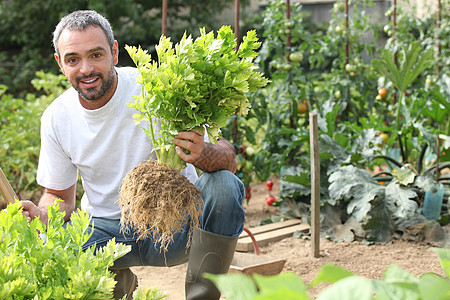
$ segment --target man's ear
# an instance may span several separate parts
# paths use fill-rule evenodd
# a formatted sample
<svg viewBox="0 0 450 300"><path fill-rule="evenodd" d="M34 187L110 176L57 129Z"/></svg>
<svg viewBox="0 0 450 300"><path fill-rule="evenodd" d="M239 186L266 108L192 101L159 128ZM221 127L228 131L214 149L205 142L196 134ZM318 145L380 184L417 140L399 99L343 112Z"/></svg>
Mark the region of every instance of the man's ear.
<svg viewBox="0 0 450 300"><path fill-rule="evenodd" d="M118 60L119 52L118 44L117 40L114 40L112 50L113 57L113 61L114 65L117 65L118 64Z"/></svg>
<svg viewBox="0 0 450 300"><path fill-rule="evenodd" d="M61 60L60 59L59 55L56 53L54 53L55 60L56 60L63 74L65 75Z"/></svg>

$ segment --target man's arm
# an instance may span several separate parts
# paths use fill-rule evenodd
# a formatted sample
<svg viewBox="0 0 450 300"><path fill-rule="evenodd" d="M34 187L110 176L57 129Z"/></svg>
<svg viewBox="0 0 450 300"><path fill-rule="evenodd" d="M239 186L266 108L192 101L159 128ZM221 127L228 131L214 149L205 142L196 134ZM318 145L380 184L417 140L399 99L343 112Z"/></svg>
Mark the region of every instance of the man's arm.
<svg viewBox="0 0 450 300"><path fill-rule="evenodd" d="M44 224L48 224L48 214L47 216L48 205L55 203L56 199L60 199L63 201L59 203L60 211L64 211L66 213L64 217L64 221L69 221L72 213L75 209L76 197L76 183L67 189L63 190L55 190L46 188L37 206L31 201L21 201L23 209L23 213L27 218L30 221L37 217L40 217L40 219Z"/></svg>
<svg viewBox="0 0 450 300"><path fill-rule="evenodd" d="M237 161L234 148L231 143L224 139L219 139L217 143L213 144L209 143L204 143L203 135L201 135L196 131L191 131L189 132L181 132L175 137L174 144L178 146L176 149L178 155L185 161L206 172L212 172L222 170L228 170L233 173L236 173ZM184 153L181 148L188 150L189 154Z"/></svg>

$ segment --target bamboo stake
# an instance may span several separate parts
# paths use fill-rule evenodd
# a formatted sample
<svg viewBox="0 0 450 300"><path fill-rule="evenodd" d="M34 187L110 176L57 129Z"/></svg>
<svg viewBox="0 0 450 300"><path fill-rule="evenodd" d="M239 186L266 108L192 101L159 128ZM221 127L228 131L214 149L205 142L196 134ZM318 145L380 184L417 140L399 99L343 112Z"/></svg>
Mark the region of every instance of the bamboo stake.
<svg viewBox="0 0 450 300"><path fill-rule="evenodd" d="M240 0L235 0L235 31L236 47L235 51L237 52L239 48L240 44L239 39L240 41L240 35L239 31L240 31L239 25L240 13ZM238 143L238 134L237 113L237 109L235 109L235 110L232 127L232 137L233 143L237 145Z"/></svg>
<svg viewBox="0 0 450 300"><path fill-rule="evenodd" d="M163 0L162 5L162 35L167 36L167 16L168 0Z"/></svg>
<svg viewBox="0 0 450 300"><path fill-rule="evenodd" d="M291 41L292 37L290 31L287 35L287 41L288 55L290 54L291 50L291 45L292 47ZM287 20L290 20L290 0L286 0L286 10L287 8L286 14Z"/></svg>
<svg viewBox="0 0 450 300"><path fill-rule="evenodd" d="M395 33L396 25L397 5L397 1L395 0L393 0L393 20L393 24L392 35L396 34ZM393 104L396 104L397 100L397 90L395 86L393 88ZM398 65L397 60L397 52L395 52L394 55L394 61L395 65ZM394 38L393 41L394 42L395 42Z"/></svg>
<svg viewBox="0 0 450 300"><path fill-rule="evenodd" d="M291 52L292 52L292 38L291 31L289 31L289 33L287 35L287 53L288 61L290 61L289 57ZM289 117L289 127L291 128L296 128L293 116L293 114L296 114L296 112L293 112L292 109L292 103L289 103L289 109L291 112L290 116ZM286 18L289 22L291 17L290 14L290 0L286 0Z"/></svg>
<svg viewBox="0 0 450 300"><path fill-rule="evenodd" d="M439 76L440 70L440 60L439 60L441 52L441 36L442 35L438 34L437 39L437 56L438 60L437 61L437 66L436 68L437 76ZM438 4L437 11L437 19L436 26L438 30L441 28L441 1L439 0L438 1L437 6Z"/></svg>
<svg viewBox="0 0 450 300"><path fill-rule="evenodd" d="M235 0L235 30L236 48L236 52L238 51L240 43L240 27L239 23L240 17L240 0Z"/></svg>
<svg viewBox="0 0 450 300"><path fill-rule="evenodd" d="M5 201L8 203L12 203L18 198L9 182L7 178L3 172L1 168L0 169L0 193Z"/></svg>
<svg viewBox="0 0 450 300"><path fill-rule="evenodd" d="M344 69L349 62L349 19L348 4L348 0L345 0L345 28L346 36L345 55L345 62ZM346 72L347 74L347 71Z"/></svg>
<svg viewBox="0 0 450 300"><path fill-rule="evenodd" d="M311 175L311 233L312 255L316 258L320 257L320 161L319 157L318 136L318 126L317 113L309 113L310 121L310 145Z"/></svg>

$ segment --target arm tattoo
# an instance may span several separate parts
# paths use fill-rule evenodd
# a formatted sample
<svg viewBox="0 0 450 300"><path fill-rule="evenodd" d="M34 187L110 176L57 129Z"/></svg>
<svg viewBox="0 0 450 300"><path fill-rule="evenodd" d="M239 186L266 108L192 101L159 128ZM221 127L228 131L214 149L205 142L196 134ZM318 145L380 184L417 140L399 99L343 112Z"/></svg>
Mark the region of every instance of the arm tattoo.
<svg viewBox="0 0 450 300"><path fill-rule="evenodd" d="M192 164L196 167L206 172L213 172L221 170L228 170L235 174L237 166L237 161L234 148L231 143L221 138L216 144L205 143L202 151L200 157Z"/></svg>

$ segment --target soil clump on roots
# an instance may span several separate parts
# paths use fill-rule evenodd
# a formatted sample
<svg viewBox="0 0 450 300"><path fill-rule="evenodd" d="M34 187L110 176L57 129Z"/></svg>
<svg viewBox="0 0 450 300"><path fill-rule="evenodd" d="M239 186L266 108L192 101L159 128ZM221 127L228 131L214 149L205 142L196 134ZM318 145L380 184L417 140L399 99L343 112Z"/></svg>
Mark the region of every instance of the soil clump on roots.
<svg viewBox="0 0 450 300"><path fill-rule="evenodd" d="M123 179L118 202L121 208L122 213L121 218L121 224L124 231L134 228L139 239L144 239L150 237L154 239L156 243L160 243L162 250L166 251L169 244L173 239L174 234L182 230L182 226L188 222L189 226L188 238L189 242L193 229L199 226L199 217L202 213L203 203L200 192L188 179L166 165L150 160L145 163L142 163L132 169ZM188 241L186 247L190 246Z"/></svg>

